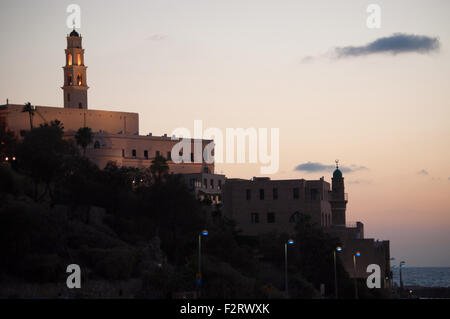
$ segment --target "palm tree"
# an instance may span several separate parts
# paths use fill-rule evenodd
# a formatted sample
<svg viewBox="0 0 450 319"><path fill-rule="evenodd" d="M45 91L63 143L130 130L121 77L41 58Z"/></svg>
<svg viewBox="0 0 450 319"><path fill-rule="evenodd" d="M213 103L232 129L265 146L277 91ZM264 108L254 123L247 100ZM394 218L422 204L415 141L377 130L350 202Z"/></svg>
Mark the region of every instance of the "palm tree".
<svg viewBox="0 0 450 319"><path fill-rule="evenodd" d="M86 154L86 149L88 145L92 143L93 139L93 136L91 128L87 127L83 127L78 130L75 136L76 143L83 149L83 156L87 155Z"/></svg>
<svg viewBox="0 0 450 319"><path fill-rule="evenodd" d="M29 113L30 125L30 129L33 129L33 117L36 110L34 106L32 106L30 102L26 102L22 110L22 112L27 112Z"/></svg>
<svg viewBox="0 0 450 319"><path fill-rule="evenodd" d="M154 181L158 183L161 182L163 176L167 175L168 171L169 171L169 167L166 160L163 156L159 155L158 154L152 162L152 166L151 164L150 169Z"/></svg>

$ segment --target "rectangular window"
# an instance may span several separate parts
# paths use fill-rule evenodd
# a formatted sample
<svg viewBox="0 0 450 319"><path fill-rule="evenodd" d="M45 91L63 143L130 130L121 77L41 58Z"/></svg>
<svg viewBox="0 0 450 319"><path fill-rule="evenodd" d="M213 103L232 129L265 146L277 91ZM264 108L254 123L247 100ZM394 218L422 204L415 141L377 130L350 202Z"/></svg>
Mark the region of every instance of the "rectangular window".
<svg viewBox="0 0 450 319"><path fill-rule="evenodd" d="M273 199L276 200L278 199L278 189L277 188L273 188Z"/></svg>
<svg viewBox="0 0 450 319"><path fill-rule="evenodd" d="M156 151L156 157L159 157L160 155L160 151Z"/></svg>
<svg viewBox="0 0 450 319"><path fill-rule="evenodd" d="M260 200L264 200L264 189L260 189L259 192L259 194Z"/></svg>
<svg viewBox="0 0 450 319"><path fill-rule="evenodd" d="M148 159L148 152L146 149L144 152L144 158L147 159Z"/></svg>
<svg viewBox="0 0 450 319"><path fill-rule="evenodd" d="M137 153L135 149L133 149L132 152L132 157L135 158L136 158L136 155Z"/></svg>
<svg viewBox="0 0 450 319"><path fill-rule="evenodd" d="M293 198L295 199L299 199L299 188L293 188Z"/></svg>
<svg viewBox="0 0 450 319"><path fill-rule="evenodd" d="M251 213L251 223L254 224L258 224L259 222L259 214L257 213Z"/></svg>
<svg viewBox="0 0 450 319"><path fill-rule="evenodd" d="M126 150L122 149L122 157L125 157L125 151Z"/></svg>
<svg viewBox="0 0 450 319"><path fill-rule="evenodd" d="M170 151L168 152L167 153L167 160L171 161L171 151Z"/></svg>
<svg viewBox="0 0 450 319"><path fill-rule="evenodd" d="M213 190L214 187L214 181L212 178L210 181L210 185Z"/></svg>
<svg viewBox="0 0 450 319"><path fill-rule="evenodd" d="M275 223L275 213L271 212L267 213L267 223Z"/></svg>
<svg viewBox="0 0 450 319"><path fill-rule="evenodd" d="M251 191L252 190L248 189L246 191L246 199L249 200L251 199Z"/></svg>
<svg viewBox="0 0 450 319"><path fill-rule="evenodd" d="M204 180L203 187L206 188L208 187L207 179L205 178Z"/></svg>
<svg viewBox="0 0 450 319"><path fill-rule="evenodd" d="M318 200L319 198L319 191L316 189L311 189L310 192L311 196L311 200Z"/></svg>
<svg viewBox="0 0 450 319"><path fill-rule="evenodd" d="M194 162L194 153L191 153L191 162Z"/></svg>
<svg viewBox="0 0 450 319"><path fill-rule="evenodd" d="M219 180L218 183L218 189L221 190L222 188L222 180Z"/></svg>

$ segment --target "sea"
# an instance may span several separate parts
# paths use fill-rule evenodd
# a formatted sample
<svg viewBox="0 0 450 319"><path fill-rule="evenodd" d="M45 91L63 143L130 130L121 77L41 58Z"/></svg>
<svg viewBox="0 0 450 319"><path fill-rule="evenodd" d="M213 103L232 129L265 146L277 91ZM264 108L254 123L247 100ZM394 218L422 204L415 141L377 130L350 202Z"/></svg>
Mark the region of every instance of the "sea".
<svg viewBox="0 0 450 319"><path fill-rule="evenodd" d="M406 267L402 269L402 274L403 282L405 286L411 286L434 287L450 287L450 267ZM399 286L399 268L393 271L394 282Z"/></svg>

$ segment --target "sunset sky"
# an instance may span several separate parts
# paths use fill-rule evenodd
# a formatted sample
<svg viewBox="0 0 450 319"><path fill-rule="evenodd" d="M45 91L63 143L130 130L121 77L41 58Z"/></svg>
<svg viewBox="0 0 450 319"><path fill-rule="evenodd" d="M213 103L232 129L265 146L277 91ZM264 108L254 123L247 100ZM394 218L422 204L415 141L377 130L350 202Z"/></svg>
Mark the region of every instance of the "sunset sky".
<svg viewBox="0 0 450 319"><path fill-rule="evenodd" d="M65 37L70 31L66 26L66 8L71 2L81 5L81 26L89 91L89 108L140 113L140 134L167 135L180 126L193 130L194 120L202 120L204 127L231 128L280 128L280 170L272 178L331 179L335 159L339 159L343 167L349 202L346 219L365 223L365 237L391 240L391 257L406 261L408 266L450 266L450 1L440 0L375 1L225 0L40 1L2 0L0 7L0 71L0 105L9 98L10 103L20 104L29 101L34 105L63 106L62 93ZM241 164L218 164L215 171L231 177L249 178L260 175L259 165ZM376 2L381 8L381 29L371 29L366 26L367 6Z"/></svg>

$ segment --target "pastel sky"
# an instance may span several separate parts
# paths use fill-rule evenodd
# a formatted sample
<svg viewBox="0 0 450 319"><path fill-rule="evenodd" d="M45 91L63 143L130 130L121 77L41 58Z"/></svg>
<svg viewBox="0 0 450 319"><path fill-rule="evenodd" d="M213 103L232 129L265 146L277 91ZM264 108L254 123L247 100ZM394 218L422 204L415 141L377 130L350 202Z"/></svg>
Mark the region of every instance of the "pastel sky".
<svg viewBox="0 0 450 319"><path fill-rule="evenodd" d="M344 174L349 199L348 220L365 222L366 237L391 240L391 255L411 266L450 266L450 18L450 2L444 0L412 1L382 1L216 0L50 1L2 0L0 6L0 101L20 104L28 101L37 105L61 106L64 56L68 3L81 5L81 32L86 53L85 63L88 67L89 108L140 113L140 134L168 135L177 127L193 128L194 120L202 120L205 127L232 128L280 128L280 171L271 178L331 179L333 161L339 158L343 167L365 167ZM396 33L437 39L439 49L393 54L384 51L372 54L362 50L363 54L341 57L331 56L341 48L363 46ZM218 164L215 171L231 177L249 178L259 175L259 165L241 164ZM370 29L366 26L367 6L376 2L381 8L381 29ZM323 171L298 171L296 166L310 162L324 164Z"/></svg>

